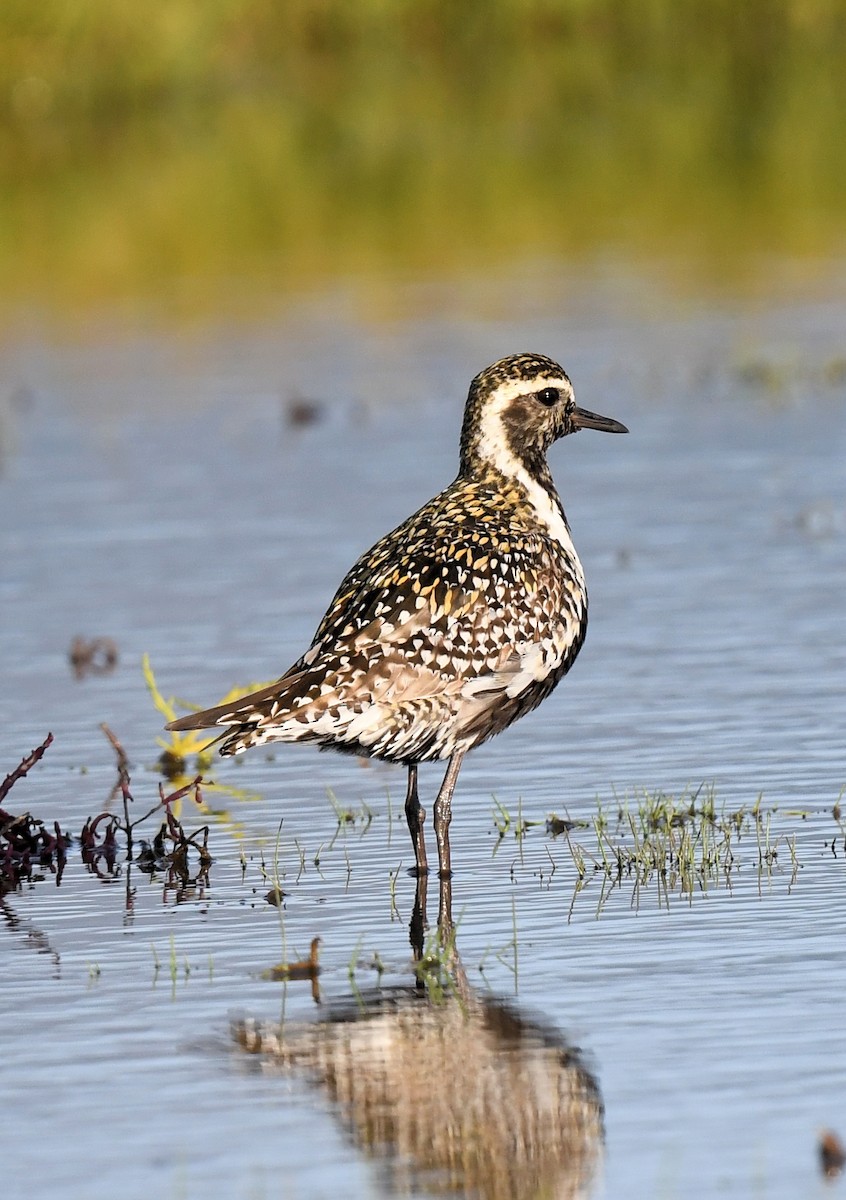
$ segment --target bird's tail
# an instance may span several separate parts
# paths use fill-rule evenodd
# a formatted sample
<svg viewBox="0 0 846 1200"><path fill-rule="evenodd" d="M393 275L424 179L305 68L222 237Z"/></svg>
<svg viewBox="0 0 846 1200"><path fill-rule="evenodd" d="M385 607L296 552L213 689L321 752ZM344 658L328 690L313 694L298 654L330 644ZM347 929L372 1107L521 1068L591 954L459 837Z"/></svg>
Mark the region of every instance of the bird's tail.
<svg viewBox="0 0 846 1200"><path fill-rule="evenodd" d="M235 754L271 739L270 728L272 724L274 740L278 739L287 714L293 706L292 702L300 695L305 673L299 672L283 678L266 687L223 704L185 715L167 724L165 728L169 731L182 731L224 726L224 730L210 745L221 740L220 752L223 756ZM297 740L293 730L290 740Z"/></svg>

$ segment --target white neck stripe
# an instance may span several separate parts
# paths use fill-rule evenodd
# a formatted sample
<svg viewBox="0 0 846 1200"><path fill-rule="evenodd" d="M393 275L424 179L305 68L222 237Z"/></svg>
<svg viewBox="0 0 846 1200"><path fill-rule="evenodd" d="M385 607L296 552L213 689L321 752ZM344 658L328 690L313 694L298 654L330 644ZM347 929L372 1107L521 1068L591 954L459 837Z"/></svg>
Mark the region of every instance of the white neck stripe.
<svg viewBox="0 0 846 1200"><path fill-rule="evenodd" d="M550 495L544 487L534 479L510 448L502 420L502 411L515 396L526 393L526 384L514 382L499 389L494 402L484 411L481 419L477 449L479 456L502 474L505 478L514 480L524 488L529 502L539 521L551 536L577 564L578 560L568 528L557 499ZM533 390L548 386L563 387L560 375L532 381Z"/></svg>

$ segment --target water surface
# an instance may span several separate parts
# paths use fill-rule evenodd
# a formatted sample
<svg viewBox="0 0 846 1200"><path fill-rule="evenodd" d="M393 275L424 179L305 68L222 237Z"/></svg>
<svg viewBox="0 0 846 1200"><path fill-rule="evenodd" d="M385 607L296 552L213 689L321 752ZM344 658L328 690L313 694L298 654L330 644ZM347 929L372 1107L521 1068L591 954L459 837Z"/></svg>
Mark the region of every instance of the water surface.
<svg viewBox="0 0 846 1200"><path fill-rule="evenodd" d="M576 1054L604 1109L592 1195L822 1195L814 1145L821 1127L843 1128L846 1050L842 1033L844 836L830 813L846 781L843 612L846 524L843 306L837 302L718 310L625 305L626 286L584 288L577 304L541 297L527 272L475 319L455 316L366 325L337 296L279 318L185 341L19 344L8 356L0 501L4 773L52 729L56 741L4 805L74 831L105 805L115 779L114 753L98 728L105 720L126 746L138 811L155 803L161 718L144 688L140 657L149 652L162 691L209 704L234 684L273 678L298 655L352 558L453 476L463 395L472 373L502 353L533 347L563 359L583 404L625 421L628 439L583 435L555 447L551 459L591 588L591 631L577 667L541 710L469 758L461 774L452 829L456 943L472 996L505 995L521 1019ZM402 808L403 772L289 746L213 767L220 790L206 792L212 818L182 808L186 829L211 821L209 883L183 889L124 864L114 878L94 879L72 848L60 887L48 872L2 900L4 1176L8 1195L306 1196L423 1194L434 1182L382 1144L367 1147L344 1100L307 1073L261 1069L230 1037L231 1016L309 1029L328 1005L380 984L413 988L409 934L415 890ZM717 813L763 803L772 853L762 859L753 821L735 844L732 871L686 893L624 878L610 891L591 873L581 891L567 839L544 831L549 813L583 822L570 837L596 859L595 816L651 792L679 793L712 787ZM74 635L113 637L121 657L112 672L75 680L66 656ZM321 1007L307 982L268 983L259 974L282 959L300 957L322 936ZM264 899L281 817L277 856L286 898L284 921ZM319 406L314 422L290 422L290 403L305 398ZM439 780L432 766L420 773L428 807ZM340 826L327 791L352 818ZM517 817L539 822L515 838Z"/></svg>

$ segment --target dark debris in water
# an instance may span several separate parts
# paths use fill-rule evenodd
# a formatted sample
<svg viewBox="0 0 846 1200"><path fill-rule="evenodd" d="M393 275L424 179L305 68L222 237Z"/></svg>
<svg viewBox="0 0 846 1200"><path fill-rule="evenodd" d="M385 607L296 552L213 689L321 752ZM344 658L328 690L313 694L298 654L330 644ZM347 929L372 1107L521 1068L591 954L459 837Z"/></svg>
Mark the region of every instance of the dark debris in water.
<svg viewBox="0 0 846 1200"><path fill-rule="evenodd" d="M576 828L576 823L568 819L559 818L557 815L551 815L546 822L546 832L554 837L567 832Z"/></svg>
<svg viewBox="0 0 846 1200"><path fill-rule="evenodd" d="M175 817L168 806L166 810L166 818L152 842L143 841L136 862L140 870L150 874L160 871L166 871L177 881L183 885L207 882L212 859L208 849L208 825L187 836L181 824ZM196 869L192 870L192 855L196 855ZM199 787L199 779L194 783Z"/></svg>
<svg viewBox="0 0 846 1200"><path fill-rule="evenodd" d="M69 835L60 829L58 822L53 822L52 833L44 823L27 812L17 816L0 807L0 898L18 888L22 882L39 878L38 869L46 869L56 877L56 883L60 884L70 841ZM16 782L25 777L29 771L41 758L54 739L49 732L43 742L21 760L20 764L6 776L0 787L0 801L5 801Z"/></svg>
<svg viewBox="0 0 846 1200"><path fill-rule="evenodd" d="M40 876L32 872L45 869L55 876L57 885L61 883L70 837L60 829L58 822L54 823L52 832L45 827L44 823L27 812L16 816L0 808L0 897L16 889L25 881L33 881Z"/></svg>
<svg viewBox="0 0 846 1200"><path fill-rule="evenodd" d="M127 756L119 740L105 725L104 731L115 751L119 778L110 798L122 796L123 814L103 811L88 819L77 837L61 829L57 821L51 825L27 812L17 816L0 807L0 897L18 889L25 882L36 883L47 869L60 885L70 846L78 843L82 860L90 872L102 879L111 879L119 873L118 857L123 853L125 861L136 862L140 870L150 874L160 871L166 874L166 883L183 888L207 883L212 859L208 849L208 825L187 834L173 810L178 801L191 794L199 806L202 802L201 776L167 794L160 782L158 802L134 821L130 816L130 805L133 801ZM0 801L4 801L14 787L42 757L52 742L52 734L48 734L44 741L22 760L0 785ZM144 823L164 810L164 819L152 842L141 840L138 856L133 859L134 833Z"/></svg>
<svg viewBox="0 0 846 1200"><path fill-rule="evenodd" d="M279 908L283 907L283 901L287 893L277 886L273 886L266 894L264 898L269 905Z"/></svg>
<svg viewBox="0 0 846 1200"><path fill-rule="evenodd" d="M89 675L104 675L113 671L118 661L118 647L111 637L101 636L90 639L80 636L75 636L68 653L69 661L75 677L80 680Z"/></svg>
<svg viewBox="0 0 846 1200"><path fill-rule="evenodd" d="M136 820L130 820L130 805L133 801L127 756L120 742L105 724L103 729L117 755L118 779L117 789L123 800L123 817L105 812L86 822L81 838L83 845L83 856L90 869L97 870L102 864L110 874L114 871L117 835L121 834L125 838L127 859L133 861L133 833L139 826L164 809L164 820L152 842L141 840L141 848L135 860L140 870L151 875L157 872L166 873L168 884L183 887L206 884L212 859L208 849L209 826L204 826L189 835L173 812L173 806L191 793L198 806L202 804L201 776L167 794L159 782L159 802ZM104 829L102 842L98 841L100 824Z"/></svg>
<svg viewBox="0 0 846 1200"><path fill-rule="evenodd" d="M836 1133L831 1130L826 1130L820 1135L818 1147L820 1166L823 1175L829 1179L834 1179L841 1175L846 1164L846 1151L841 1140Z"/></svg>
<svg viewBox="0 0 846 1200"><path fill-rule="evenodd" d="M322 939L318 935L311 940L309 956L304 959L292 962L282 962L262 972L260 977L265 980L274 981L285 981L306 979L314 981L320 972L319 957L319 947Z"/></svg>
<svg viewBox="0 0 846 1200"><path fill-rule="evenodd" d="M26 776L29 771L43 756L46 750L51 744L53 740L53 734L49 732L42 743L21 760L20 764L9 774L5 778L0 787L0 803L4 800L18 780Z"/></svg>
<svg viewBox="0 0 846 1200"><path fill-rule="evenodd" d="M321 401L300 395L292 395L284 406L284 417L286 425L292 428L302 428L320 423L325 417L325 406Z"/></svg>

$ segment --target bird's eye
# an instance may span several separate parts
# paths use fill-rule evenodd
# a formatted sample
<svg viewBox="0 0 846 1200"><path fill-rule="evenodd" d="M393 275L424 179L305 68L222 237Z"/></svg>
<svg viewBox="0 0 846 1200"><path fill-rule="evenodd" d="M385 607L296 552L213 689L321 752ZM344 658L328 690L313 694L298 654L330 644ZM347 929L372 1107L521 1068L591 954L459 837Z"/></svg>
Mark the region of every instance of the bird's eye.
<svg viewBox="0 0 846 1200"><path fill-rule="evenodd" d="M559 390L553 387L548 387L540 390L537 394L538 401L545 406L551 407L557 403L559 399Z"/></svg>

